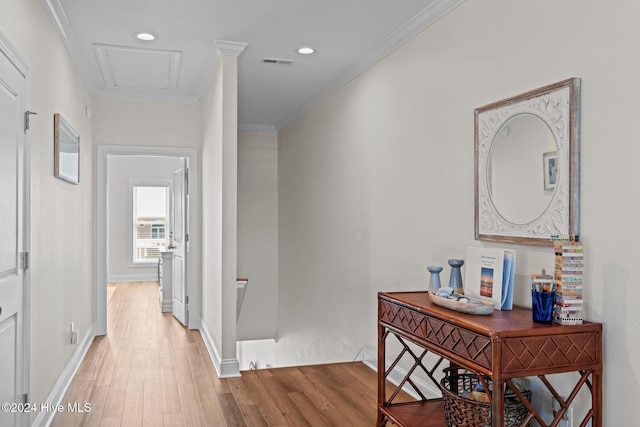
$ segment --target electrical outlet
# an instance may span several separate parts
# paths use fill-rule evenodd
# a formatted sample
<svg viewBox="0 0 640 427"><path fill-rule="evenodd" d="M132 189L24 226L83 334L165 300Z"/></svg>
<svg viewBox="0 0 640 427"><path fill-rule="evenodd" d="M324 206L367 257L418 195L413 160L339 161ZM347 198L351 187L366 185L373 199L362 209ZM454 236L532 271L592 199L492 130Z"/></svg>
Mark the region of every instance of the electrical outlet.
<svg viewBox="0 0 640 427"><path fill-rule="evenodd" d="M75 345L79 344L78 343L78 339L79 331L75 328L74 323L75 322L71 322L70 325L70 344Z"/></svg>
<svg viewBox="0 0 640 427"><path fill-rule="evenodd" d="M573 406L569 406L557 425L559 427L573 427ZM552 412L555 418L557 411L561 410L560 409L560 403L556 399L552 397Z"/></svg>
<svg viewBox="0 0 640 427"><path fill-rule="evenodd" d="M567 419L567 427L574 427L573 420L574 422L573 413L573 406L570 406L567 411L565 415Z"/></svg>

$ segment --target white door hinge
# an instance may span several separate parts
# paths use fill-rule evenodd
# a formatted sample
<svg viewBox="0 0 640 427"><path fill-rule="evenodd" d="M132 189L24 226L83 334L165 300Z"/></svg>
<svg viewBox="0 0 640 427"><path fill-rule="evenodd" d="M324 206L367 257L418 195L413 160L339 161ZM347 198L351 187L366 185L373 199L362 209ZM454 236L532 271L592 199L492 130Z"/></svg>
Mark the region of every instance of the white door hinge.
<svg viewBox="0 0 640 427"><path fill-rule="evenodd" d="M22 270L28 270L29 268L29 252L23 252L21 255L21 266Z"/></svg>

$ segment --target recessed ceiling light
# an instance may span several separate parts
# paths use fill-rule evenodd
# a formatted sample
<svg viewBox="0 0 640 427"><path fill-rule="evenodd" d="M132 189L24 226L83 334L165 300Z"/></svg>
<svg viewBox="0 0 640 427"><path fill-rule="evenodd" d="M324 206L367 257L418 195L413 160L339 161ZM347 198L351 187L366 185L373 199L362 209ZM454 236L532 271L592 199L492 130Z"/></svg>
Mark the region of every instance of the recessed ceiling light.
<svg viewBox="0 0 640 427"><path fill-rule="evenodd" d="M308 47L302 47L296 50L296 52L300 54L307 55L312 54L316 51L312 48Z"/></svg>
<svg viewBox="0 0 640 427"><path fill-rule="evenodd" d="M136 34L136 38L143 41L152 41L156 39L158 37L155 35L150 33L144 32L140 32Z"/></svg>

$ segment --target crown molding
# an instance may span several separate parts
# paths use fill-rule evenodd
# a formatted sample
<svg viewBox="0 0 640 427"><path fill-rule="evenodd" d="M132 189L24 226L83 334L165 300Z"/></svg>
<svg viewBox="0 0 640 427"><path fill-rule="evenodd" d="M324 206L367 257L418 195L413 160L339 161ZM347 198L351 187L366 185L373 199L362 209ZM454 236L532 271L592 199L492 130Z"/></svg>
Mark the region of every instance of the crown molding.
<svg viewBox="0 0 640 427"><path fill-rule="evenodd" d="M217 40L213 42L217 54L223 54L236 56L240 56L244 51L248 45L248 43L229 41Z"/></svg>
<svg viewBox="0 0 640 427"><path fill-rule="evenodd" d="M210 77L212 76L219 59L220 55L227 55L240 56L244 51L248 45L248 43L228 41L218 40L213 41L213 48L215 53L211 58L208 65L204 71L198 90L198 98L201 99L204 95L208 86Z"/></svg>
<svg viewBox="0 0 640 427"><path fill-rule="evenodd" d="M94 78L89 65L84 58L81 48L78 43L77 38L74 33L64 10L59 0L40 0L41 3L48 12L48 14L56 30L60 36L78 70L89 90L93 95L97 91L98 85Z"/></svg>
<svg viewBox="0 0 640 427"><path fill-rule="evenodd" d="M395 32L358 64L339 79L319 92L314 96L308 99L278 121L275 125L277 130L281 130L293 121L299 117L311 107L326 98L361 74L395 50L437 21L452 10L464 2L466 0L444 0L442 1L435 1L430 4Z"/></svg>
<svg viewBox="0 0 640 427"><path fill-rule="evenodd" d="M270 133L277 132L277 128L273 125L259 124L239 124L238 129L239 131L252 132L261 132Z"/></svg>
<svg viewBox="0 0 640 427"><path fill-rule="evenodd" d="M203 72L201 81L197 91L193 96L169 96L151 92L125 93L125 91L113 93L106 90L106 82L98 82L99 76L91 72L91 65L85 60L80 46L59 0L40 0L48 15L67 49L85 84L92 95L97 98L105 99L128 100L146 102L171 102L186 103L199 102L209 82L208 78L212 73L218 60L218 55L231 55L240 56L248 45L247 43L219 40L213 41L213 47L215 51L207 68ZM442 17L466 0L441 0L432 2L386 40L359 63L341 77L292 110L273 125L245 124L240 124L241 129L251 131L279 131L299 117L311 107L332 94Z"/></svg>

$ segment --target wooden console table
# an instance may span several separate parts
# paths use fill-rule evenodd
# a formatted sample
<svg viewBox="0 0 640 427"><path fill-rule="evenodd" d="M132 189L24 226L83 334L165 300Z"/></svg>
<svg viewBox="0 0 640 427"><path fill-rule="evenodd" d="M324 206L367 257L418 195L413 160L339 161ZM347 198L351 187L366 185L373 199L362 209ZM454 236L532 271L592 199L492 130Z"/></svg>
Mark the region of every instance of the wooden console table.
<svg viewBox="0 0 640 427"><path fill-rule="evenodd" d="M378 296L378 405L377 426L386 425L389 420L400 426L445 427L443 399L429 399L423 395L411 378L412 373L419 369L439 388L435 375L443 360L490 378L493 384L491 402L493 414L504 414L504 387L510 387L526 406L529 412L522 426L534 419L543 427L555 427L583 387L587 387L591 395L591 409L576 425L585 426L591 421L593 427L602 427L602 324L589 322L579 325L564 326L533 323L531 310L515 307L510 311L495 311L489 316L463 314L431 304L427 292L380 292ZM512 383L511 378L537 376L560 403L561 408L551 423L547 424ZM388 396L384 385L389 375L401 358L408 355L413 358L414 364L395 392ZM576 371L578 379L569 396L563 399L547 379L546 375ZM387 338L394 335L401 344L402 350L390 367L385 366ZM414 402L402 403L394 401L402 385L411 385L421 399ZM492 416L491 427L504 427L503 416ZM428 367L424 358L429 353L435 354L437 361ZM421 348L417 353L411 343Z"/></svg>

